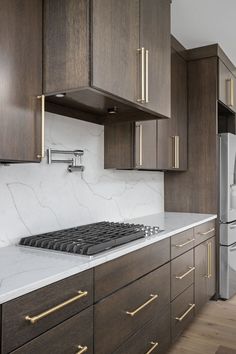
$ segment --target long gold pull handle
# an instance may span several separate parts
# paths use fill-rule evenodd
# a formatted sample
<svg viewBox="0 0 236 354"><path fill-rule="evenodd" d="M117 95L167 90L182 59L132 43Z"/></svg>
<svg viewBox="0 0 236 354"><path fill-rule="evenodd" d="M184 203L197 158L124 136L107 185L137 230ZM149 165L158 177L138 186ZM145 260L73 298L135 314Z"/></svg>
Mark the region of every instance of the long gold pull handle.
<svg viewBox="0 0 236 354"><path fill-rule="evenodd" d="M182 322L185 317L195 308L195 304L189 304L190 307L189 308L181 317L176 317L175 319L180 322Z"/></svg>
<svg viewBox="0 0 236 354"><path fill-rule="evenodd" d="M88 295L88 292L86 291L78 291L78 295L56 306L38 315L32 317L27 315L24 319L28 321L32 324L34 324L40 320L57 311L78 300Z"/></svg>
<svg viewBox="0 0 236 354"><path fill-rule="evenodd" d="M84 347L80 345L78 347L79 350L80 348L79 352L75 353L78 354L82 354L86 352L87 352L88 348L89 347L85 346Z"/></svg>
<svg viewBox="0 0 236 354"><path fill-rule="evenodd" d="M45 95L41 95L36 97L39 99L41 99L41 154L39 154L38 153L37 158L44 158L45 154Z"/></svg>
<svg viewBox="0 0 236 354"><path fill-rule="evenodd" d="M179 136L172 136L172 168L178 169L179 167Z"/></svg>
<svg viewBox="0 0 236 354"><path fill-rule="evenodd" d="M226 81L229 83L229 96L228 94L229 100L228 105L231 107L235 106L234 105L234 80L231 78Z"/></svg>
<svg viewBox="0 0 236 354"><path fill-rule="evenodd" d="M186 242L182 244L179 244L175 245L175 247L180 248L181 248L189 244L194 242L195 240L195 238L194 238L192 239L191 239Z"/></svg>
<svg viewBox="0 0 236 354"><path fill-rule="evenodd" d="M189 267L189 270L183 274L179 276L174 277L179 280L181 280L187 276L188 275L195 270L195 267Z"/></svg>
<svg viewBox="0 0 236 354"><path fill-rule="evenodd" d="M145 56L146 62L146 73L145 71L146 77L146 92L145 103L148 103L149 101L149 50L146 50L146 58Z"/></svg>
<svg viewBox="0 0 236 354"><path fill-rule="evenodd" d="M211 229L205 232L201 233L199 233L199 234L204 236L209 234L214 231L215 231L215 228L211 228Z"/></svg>
<svg viewBox="0 0 236 354"><path fill-rule="evenodd" d="M153 352L153 350L160 344L157 342L152 342L154 341L151 342L149 343L153 346L150 348L151 349L147 351L146 354L149 354Z"/></svg>
<svg viewBox="0 0 236 354"><path fill-rule="evenodd" d="M144 103L145 101L145 48L143 47L140 49L138 49L138 52L141 52L141 98L139 98L138 97L137 102Z"/></svg>
<svg viewBox="0 0 236 354"><path fill-rule="evenodd" d="M140 122L139 139L140 143L139 148L139 163L141 167L143 164L143 127L141 123Z"/></svg>
<svg viewBox="0 0 236 354"><path fill-rule="evenodd" d="M206 278L208 278L208 279L212 277L212 245L210 241L207 245L207 273Z"/></svg>
<svg viewBox="0 0 236 354"><path fill-rule="evenodd" d="M151 294L150 296L151 298L143 304L133 311L132 312L128 311L126 311L126 314L132 317L134 317L137 313L148 305L159 297L158 296L156 293L155 295Z"/></svg>

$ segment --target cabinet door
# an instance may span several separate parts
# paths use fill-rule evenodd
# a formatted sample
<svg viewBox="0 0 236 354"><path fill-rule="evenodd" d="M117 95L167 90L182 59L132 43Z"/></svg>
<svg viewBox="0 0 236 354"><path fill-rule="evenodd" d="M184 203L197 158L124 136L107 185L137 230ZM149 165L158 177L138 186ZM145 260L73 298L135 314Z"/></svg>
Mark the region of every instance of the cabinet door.
<svg viewBox="0 0 236 354"><path fill-rule="evenodd" d="M215 280L216 272L215 267L216 269L215 254L215 239L214 237L206 241L195 248L195 293L196 311L199 311L205 304L215 293Z"/></svg>
<svg viewBox="0 0 236 354"><path fill-rule="evenodd" d="M159 120L157 124L158 127L157 132L157 140L158 144L157 151L157 168L167 170L187 170L187 65L185 60L172 48L171 61L171 120Z"/></svg>
<svg viewBox="0 0 236 354"><path fill-rule="evenodd" d="M42 0L25 0L17 1L1 0L0 23L0 56L1 78L0 86L1 94L0 98L1 102L0 107L0 161L40 161L40 156L37 158L40 153L41 135L40 123L41 117L41 104L37 96L42 93Z"/></svg>
<svg viewBox="0 0 236 354"><path fill-rule="evenodd" d="M224 63L219 60L219 100L222 102L232 110L236 113L236 80L234 76L231 72L225 65Z"/></svg>
<svg viewBox="0 0 236 354"><path fill-rule="evenodd" d="M171 100L170 65L170 14L170 0L140 0L140 48L145 48L145 102L143 104L149 109L166 117L170 117L171 112L170 109Z"/></svg>
<svg viewBox="0 0 236 354"><path fill-rule="evenodd" d="M93 31L92 36L92 86L120 97L132 102L136 102L138 92L136 92L137 82L138 52L139 46L139 0L92 0L93 7L92 24Z"/></svg>
<svg viewBox="0 0 236 354"><path fill-rule="evenodd" d="M151 121L136 122L135 127L135 167L139 169L156 169L156 159L157 139L156 128L156 119Z"/></svg>
<svg viewBox="0 0 236 354"><path fill-rule="evenodd" d="M196 312L197 312L204 306L208 299L207 298L207 266L207 246L206 242L201 244L195 248L195 296Z"/></svg>

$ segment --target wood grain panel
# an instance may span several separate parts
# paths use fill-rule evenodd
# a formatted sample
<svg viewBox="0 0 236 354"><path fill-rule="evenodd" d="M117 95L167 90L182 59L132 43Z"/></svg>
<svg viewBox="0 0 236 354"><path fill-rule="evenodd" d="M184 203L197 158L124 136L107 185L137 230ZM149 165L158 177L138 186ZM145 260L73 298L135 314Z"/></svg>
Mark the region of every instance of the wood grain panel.
<svg viewBox="0 0 236 354"><path fill-rule="evenodd" d="M2 307L2 341L3 353L8 353L51 328L76 314L93 303L93 289L92 278L93 270L87 271L52 284L3 304ZM27 316L35 316L47 310L68 300L77 295L79 290L88 291L88 295L76 301L33 324L32 324L24 318ZM12 336L14 332L14 341L12 341Z"/></svg>
<svg viewBox="0 0 236 354"><path fill-rule="evenodd" d="M0 41L1 45L0 56L0 74L1 78L0 87L1 92L0 115L0 161L40 162L36 155L40 153L41 145L41 131L40 127L41 117L41 106L40 101L36 96L42 94L42 2L39 0L1 0L0 23Z"/></svg>
<svg viewBox="0 0 236 354"><path fill-rule="evenodd" d="M196 61L192 61L188 63L188 108L189 114L188 137L188 171L181 173L165 173L165 211L189 212L218 213L217 185L218 179L218 169L217 164L218 158L217 135L217 75L218 67L217 58L209 58Z"/></svg>
<svg viewBox="0 0 236 354"><path fill-rule="evenodd" d="M74 90L89 85L89 1L85 0L48 0L44 2L44 92L47 93L65 92L69 90Z"/></svg>

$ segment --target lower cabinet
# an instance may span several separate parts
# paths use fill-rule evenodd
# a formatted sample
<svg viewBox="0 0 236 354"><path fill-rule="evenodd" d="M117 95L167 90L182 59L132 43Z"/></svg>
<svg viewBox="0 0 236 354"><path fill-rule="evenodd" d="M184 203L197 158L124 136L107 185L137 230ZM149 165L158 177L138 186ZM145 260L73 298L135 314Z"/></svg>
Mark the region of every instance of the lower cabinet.
<svg viewBox="0 0 236 354"><path fill-rule="evenodd" d="M108 354L112 353L116 350L131 336L141 329L144 325L155 317L161 317L165 315L168 310L170 299L170 264L167 264L145 276L140 279L116 292L95 305L94 318L94 348L96 354Z"/></svg>
<svg viewBox="0 0 236 354"><path fill-rule="evenodd" d="M216 266L215 253L215 239L214 237L210 239L199 245L195 249L195 295L196 311L199 311L205 304L215 293L215 276L216 278L215 270Z"/></svg>
<svg viewBox="0 0 236 354"><path fill-rule="evenodd" d="M55 353L58 354L76 354L80 353L93 354L93 307L90 307L79 314L66 321L50 330L18 349L12 352L12 354L51 354Z"/></svg>

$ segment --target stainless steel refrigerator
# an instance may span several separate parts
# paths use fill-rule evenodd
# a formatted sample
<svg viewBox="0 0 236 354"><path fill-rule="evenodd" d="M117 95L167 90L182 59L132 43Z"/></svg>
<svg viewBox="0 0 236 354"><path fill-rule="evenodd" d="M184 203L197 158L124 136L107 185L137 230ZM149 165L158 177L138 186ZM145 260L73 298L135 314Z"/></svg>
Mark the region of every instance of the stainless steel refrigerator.
<svg viewBox="0 0 236 354"><path fill-rule="evenodd" d="M220 251L220 297L224 299L228 299L236 293L236 135L228 133L219 134L220 165L220 179L219 183L220 193L220 207L219 216L220 222L219 229Z"/></svg>

